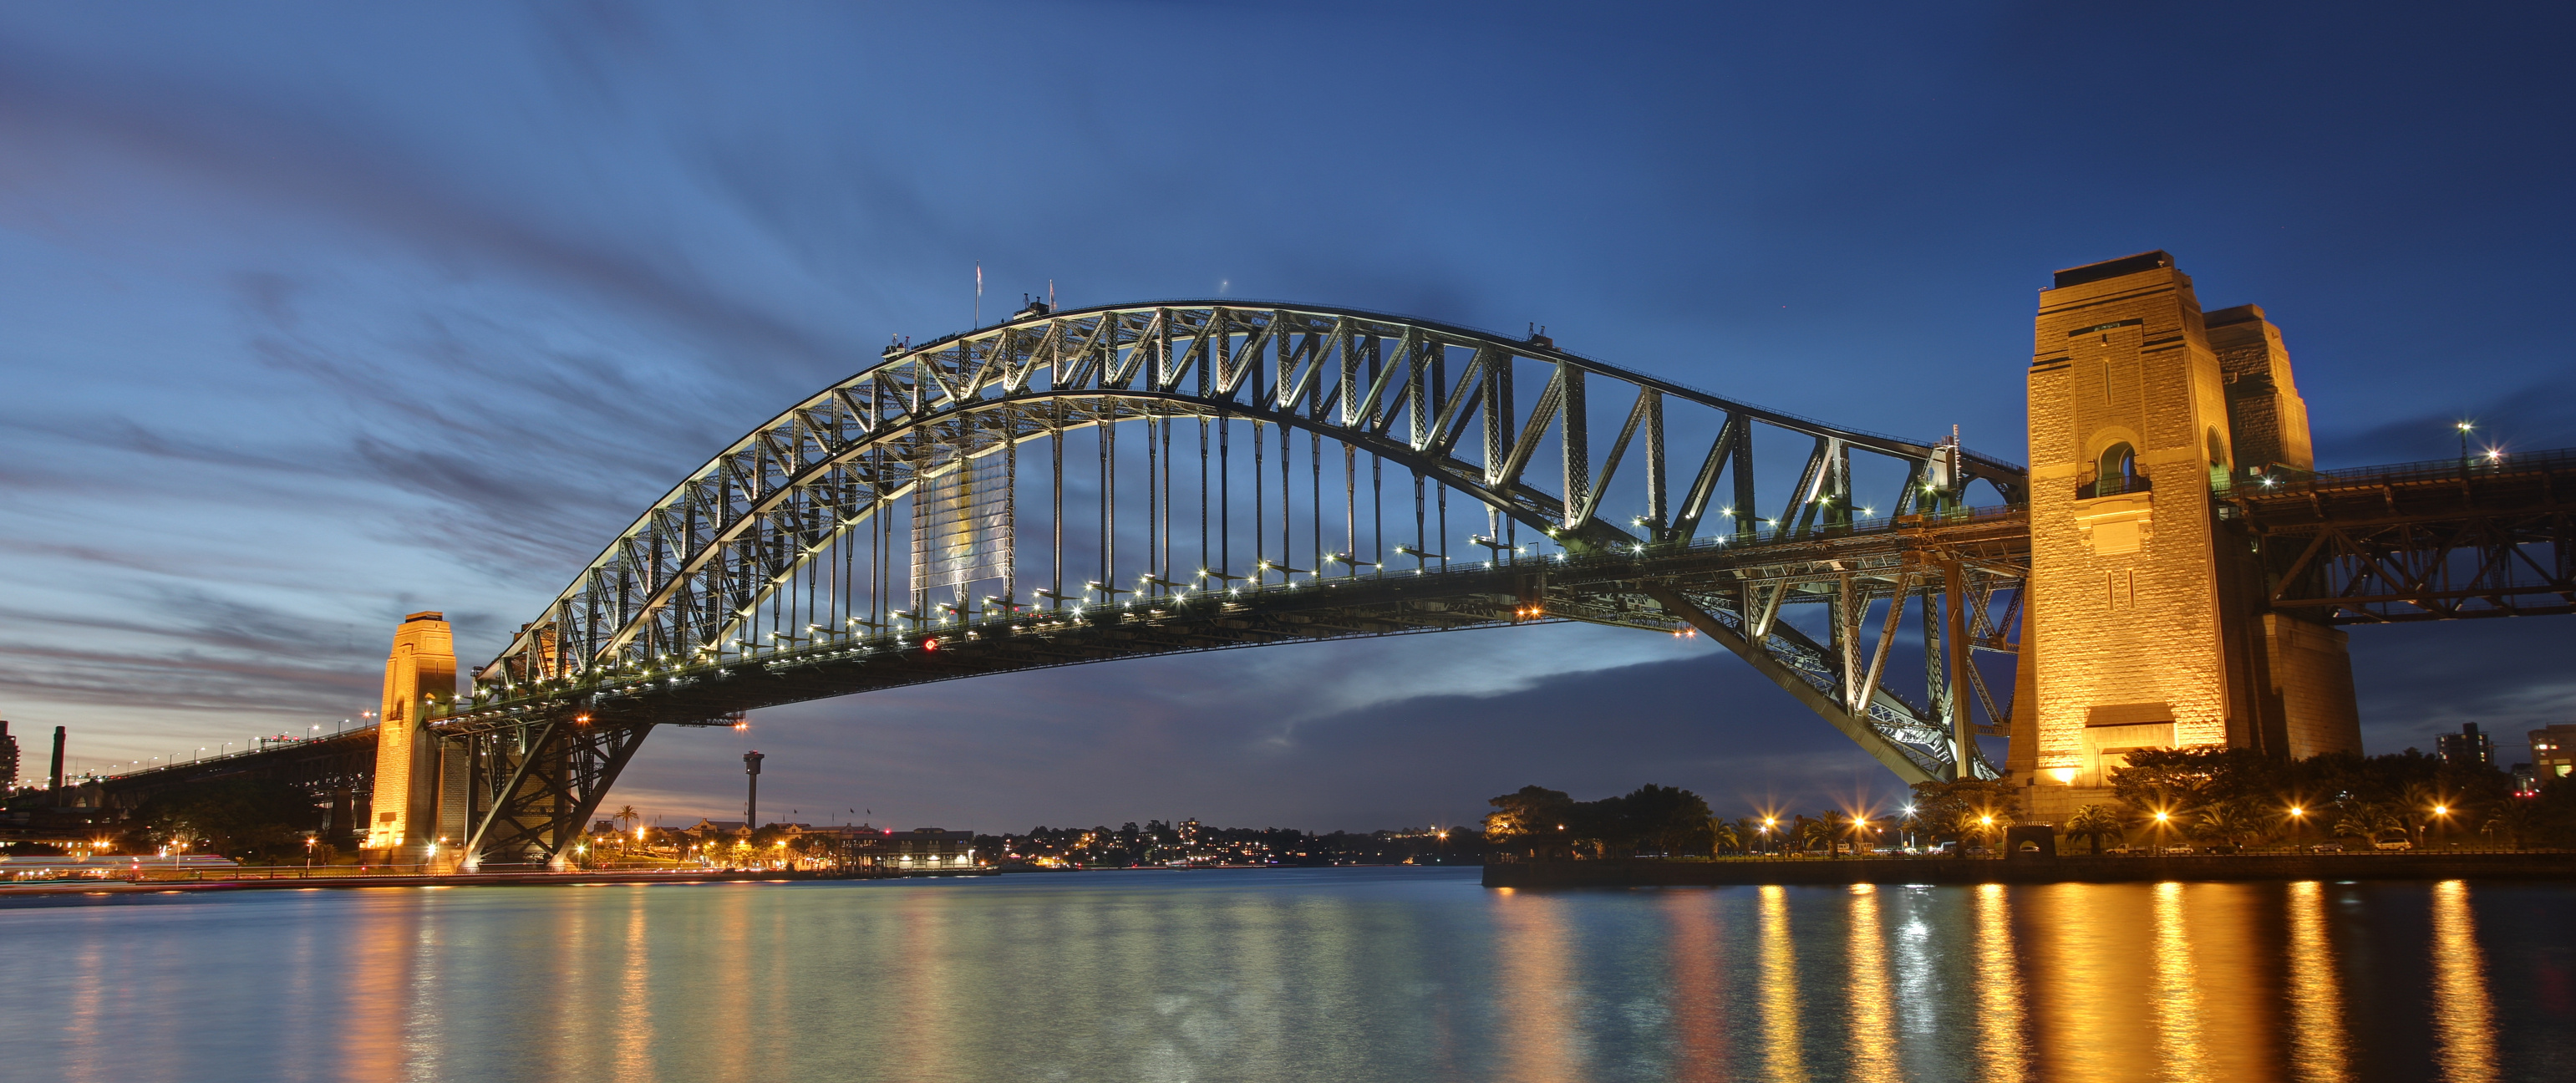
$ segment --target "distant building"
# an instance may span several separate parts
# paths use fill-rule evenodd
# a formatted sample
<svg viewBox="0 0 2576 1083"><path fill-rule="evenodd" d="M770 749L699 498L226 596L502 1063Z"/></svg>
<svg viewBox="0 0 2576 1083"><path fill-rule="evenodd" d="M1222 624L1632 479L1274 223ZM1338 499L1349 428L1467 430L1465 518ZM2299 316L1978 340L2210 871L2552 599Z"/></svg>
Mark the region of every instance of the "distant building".
<svg viewBox="0 0 2576 1083"><path fill-rule="evenodd" d="M696 824L681 830L702 845L721 840L729 841L734 839L747 838L751 832L748 824L741 821L716 821L709 819L703 819Z"/></svg>
<svg viewBox="0 0 2576 1083"><path fill-rule="evenodd" d="M0 720L0 794L12 792L18 783L20 763L19 747L15 737L9 734L7 720Z"/></svg>
<svg viewBox="0 0 2576 1083"><path fill-rule="evenodd" d="M2491 767L2495 764L2492 740L2480 731L2475 722L2464 723L2460 733L2437 735L2437 754L2447 764L2460 767Z"/></svg>
<svg viewBox="0 0 2576 1083"><path fill-rule="evenodd" d="M2530 793L2536 791L2538 786L2538 775L2532 763L2515 763L2510 767L2510 772L2514 779L2516 793Z"/></svg>
<svg viewBox="0 0 2576 1083"><path fill-rule="evenodd" d="M901 871L969 870L977 865L972 831L954 831L931 827L902 832L862 825L808 827L802 835L830 839L830 850L844 868Z"/></svg>
<svg viewBox="0 0 2576 1083"><path fill-rule="evenodd" d="M2566 723L2528 732L2533 769L2540 782L2576 774L2576 723Z"/></svg>

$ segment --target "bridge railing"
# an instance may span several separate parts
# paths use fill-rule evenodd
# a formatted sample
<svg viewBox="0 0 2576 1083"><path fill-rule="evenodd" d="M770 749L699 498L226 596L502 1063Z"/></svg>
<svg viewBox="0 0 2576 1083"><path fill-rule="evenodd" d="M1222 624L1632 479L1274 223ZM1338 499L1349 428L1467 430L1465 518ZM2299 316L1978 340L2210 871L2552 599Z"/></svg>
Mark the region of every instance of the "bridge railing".
<svg viewBox="0 0 2576 1083"><path fill-rule="evenodd" d="M264 756L346 738L373 734L377 727L372 723L365 726L336 731L332 734L307 737L287 737L261 738L259 747L239 750L118 772L105 772L89 777L93 781L122 780L177 769L187 769L250 757Z"/></svg>
<svg viewBox="0 0 2576 1083"><path fill-rule="evenodd" d="M2265 489L2294 491L2396 482L2433 481L2576 469L2576 448L2450 458L2309 472L2288 470L2266 475L2249 487L2257 495Z"/></svg>

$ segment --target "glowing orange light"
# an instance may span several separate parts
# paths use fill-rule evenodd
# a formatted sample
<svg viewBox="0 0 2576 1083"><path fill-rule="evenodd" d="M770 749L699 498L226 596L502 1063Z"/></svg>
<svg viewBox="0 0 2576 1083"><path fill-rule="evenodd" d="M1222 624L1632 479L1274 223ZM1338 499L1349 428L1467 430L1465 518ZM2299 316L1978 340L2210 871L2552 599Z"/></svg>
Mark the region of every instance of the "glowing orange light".
<svg viewBox="0 0 2576 1083"><path fill-rule="evenodd" d="M935 638L929 638L924 640L922 646L925 651L936 651L939 647L939 639Z"/></svg>

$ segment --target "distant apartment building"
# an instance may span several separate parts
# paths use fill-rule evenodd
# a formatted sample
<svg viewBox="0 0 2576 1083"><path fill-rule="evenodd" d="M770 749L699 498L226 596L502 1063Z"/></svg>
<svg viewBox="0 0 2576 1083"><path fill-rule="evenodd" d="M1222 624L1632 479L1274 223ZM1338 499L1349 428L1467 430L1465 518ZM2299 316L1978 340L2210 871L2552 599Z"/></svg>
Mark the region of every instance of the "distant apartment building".
<svg viewBox="0 0 2576 1083"><path fill-rule="evenodd" d="M2437 754L2447 764L2458 767L2492 767L2495 763L2492 739L2480 731L2475 722L2464 723L2460 733L2437 735Z"/></svg>
<svg viewBox="0 0 2576 1083"><path fill-rule="evenodd" d="M2544 729L2528 731L2533 771L2541 783L2576 773L2576 722L2549 726Z"/></svg>

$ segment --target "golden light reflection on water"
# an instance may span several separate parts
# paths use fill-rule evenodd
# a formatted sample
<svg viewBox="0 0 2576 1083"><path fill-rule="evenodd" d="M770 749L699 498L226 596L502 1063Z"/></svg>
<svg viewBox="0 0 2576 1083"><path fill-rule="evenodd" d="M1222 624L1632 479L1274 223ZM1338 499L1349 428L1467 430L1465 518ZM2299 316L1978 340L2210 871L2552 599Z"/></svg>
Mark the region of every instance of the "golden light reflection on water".
<svg viewBox="0 0 2576 1083"><path fill-rule="evenodd" d="M2206 1077L2208 1068L2202 1028L2201 997L2186 919L2183 883L2163 882L2153 887L2151 964L2154 978L2153 1011L2157 1027L2158 1057L2169 1077L2190 1080Z"/></svg>
<svg viewBox="0 0 2576 1083"><path fill-rule="evenodd" d="M2288 976L2285 997L2290 1017L2290 1065L2294 1078L2305 1083L2341 1083L2351 1078L2344 1029L2341 979L2328 932L2327 900L2321 884L2311 880L2288 885Z"/></svg>
<svg viewBox="0 0 2576 1083"><path fill-rule="evenodd" d="M2544 1078L2576 1048L2546 965L2479 944L2539 934L2571 896L2552 888L2195 884L1487 893L1467 879L1245 874L1242 880L1124 875L962 885L728 886L582 891L358 892L75 914L0 911L0 940L57 946L41 964L0 956L0 1018L33 1019L0 1074L34 1079L659 1081L740 1079L1965 1080L2284 1080Z"/></svg>
<svg viewBox="0 0 2576 1083"><path fill-rule="evenodd" d="M1725 934L1711 894L1674 892L1663 894L1658 902L1670 931L1674 1046L1671 1078L1689 1083L1705 1083L1729 1078L1727 1021L1720 1002L1725 979L1720 963Z"/></svg>
<svg viewBox="0 0 2576 1083"><path fill-rule="evenodd" d="M888 979L909 992L900 1005L894 1054L910 1078L928 1080L957 1080L960 1055L951 1025L958 1016L953 968L944 963L952 949L949 907L937 889L911 891L900 912L901 946L888 960Z"/></svg>
<svg viewBox="0 0 2576 1083"><path fill-rule="evenodd" d="M1758 970L1760 986L1760 1011L1765 1057L1764 1077L1777 1083L1794 1083L1808 1078L1801 1047L1801 1011L1797 975L1797 950L1791 936L1788 891L1776 884L1759 888Z"/></svg>
<svg viewBox="0 0 2576 1083"><path fill-rule="evenodd" d="M1997 1083L2015 1083L2022 1079L2027 1057L2024 1038L2024 996L2018 970L2007 887L2001 884L1984 884L1975 888L1973 930L1976 985L1979 1078Z"/></svg>
<svg viewBox="0 0 2576 1083"><path fill-rule="evenodd" d="M1511 1021L1499 1035L1509 1079L1550 1083L1579 1078L1576 1051L1571 1042L1580 1024L1568 1001L1573 981L1571 933L1566 924L1567 899L1558 896L1520 891L1502 900L1497 913L1497 930L1503 934L1497 976L1498 1012Z"/></svg>
<svg viewBox="0 0 2576 1083"><path fill-rule="evenodd" d="M616 1077L625 1083L651 1083L657 1077L657 1064L652 1056L654 1027L652 988L653 970L649 946L645 887L626 888L622 960L617 1005L610 1019L599 1021L620 1038L610 1046L617 1066Z"/></svg>
<svg viewBox="0 0 2576 1083"><path fill-rule="evenodd" d="M2469 906L2469 887L2461 880L2436 883L2432 893L2432 927L2433 1001L2431 1005L2437 1060L2445 1079L2457 1083L2480 1083L2498 1078L2493 1030L2495 1015L2488 988L2483 953L2475 939L2475 921Z"/></svg>
<svg viewBox="0 0 2576 1083"><path fill-rule="evenodd" d="M342 1007L349 1024L338 1029L342 1044L339 1059L348 1079L388 1083L407 1077L406 993L412 984L411 943L417 912L414 908L381 906L359 918L349 947L348 970L353 977Z"/></svg>
<svg viewBox="0 0 2576 1083"><path fill-rule="evenodd" d="M2281 1009L2281 942L2276 885L2220 882L2184 885L2180 893L2186 904L2195 998L2191 1011L2198 1027L2201 1079L2279 1080L2285 1071L2280 1036L2287 1023Z"/></svg>
<svg viewBox="0 0 2576 1083"><path fill-rule="evenodd" d="M1898 1078L1897 1050L1893 1028L1893 1004L1884 945L1886 934L1882 924L1876 887L1867 883L1850 887L1847 947L1849 967L1849 1014L1847 1022L1851 1053L1850 1078L1871 1081L1892 1081Z"/></svg>

